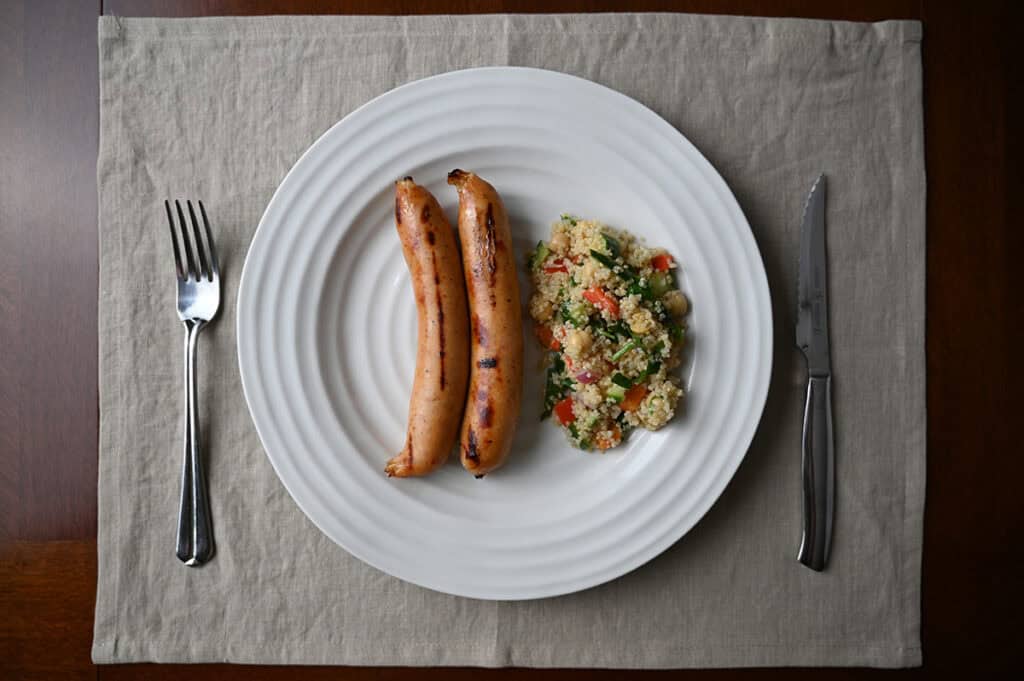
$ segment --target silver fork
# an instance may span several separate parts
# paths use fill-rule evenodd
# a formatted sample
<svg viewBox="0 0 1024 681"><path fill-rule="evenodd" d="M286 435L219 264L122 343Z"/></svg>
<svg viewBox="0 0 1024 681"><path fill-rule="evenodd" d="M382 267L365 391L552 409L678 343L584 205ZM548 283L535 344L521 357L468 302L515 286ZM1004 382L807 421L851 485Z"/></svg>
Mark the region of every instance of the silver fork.
<svg viewBox="0 0 1024 681"><path fill-rule="evenodd" d="M188 566L198 566L210 561L215 551L206 480L201 455L196 383L197 340L200 332L216 315L220 302L219 266L205 209L201 201L197 201L205 233L205 244L191 200L186 202L191 225L191 236L180 201L174 200L178 221L176 225L170 202L165 201L175 261L177 280L177 312L186 329L185 346L185 397L186 415L181 500L178 525L176 556Z"/></svg>

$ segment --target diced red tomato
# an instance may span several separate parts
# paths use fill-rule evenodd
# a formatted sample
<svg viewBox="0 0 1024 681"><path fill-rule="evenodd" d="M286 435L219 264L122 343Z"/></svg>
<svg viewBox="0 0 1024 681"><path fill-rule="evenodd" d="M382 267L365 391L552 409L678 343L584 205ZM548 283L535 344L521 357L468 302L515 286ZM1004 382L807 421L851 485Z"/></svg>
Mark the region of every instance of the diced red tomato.
<svg viewBox="0 0 1024 681"><path fill-rule="evenodd" d="M583 297L594 305L607 311L612 317L619 317L619 306L615 298L610 295L600 288L595 286L588 289L583 292Z"/></svg>
<svg viewBox="0 0 1024 681"><path fill-rule="evenodd" d="M573 409L573 401L571 397L567 397L554 405L554 413L562 425L567 425L573 422L576 418Z"/></svg>
<svg viewBox="0 0 1024 681"><path fill-rule="evenodd" d="M648 391L644 385L640 384L632 387L625 392L625 396L619 406L623 411L630 412L635 411L640 405Z"/></svg>
<svg viewBox="0 0 1024 681"><path fill-rule="evenodd" d="M568 273L568 269L565 263L565 261L560 258L555 260L549 265L545 265L543 268L544 272L549 274L561 272L562 273Z"/></svg>
<svg viewBox="0 0 1024 681"><path fill-rule="evenodd" d="M662 272L667 271L671 268L673 261L671 256L665 253L654 256L651 260L651 265L654 270Z"/></svg>
<svg viewBox="0 0 1024 681"><path fill-rule="evenodd" d="M541 325L536 325L534 330L540 344L547 349L558 350L562 347L558 340L554 338L552 331L549 327Z"/></svg>

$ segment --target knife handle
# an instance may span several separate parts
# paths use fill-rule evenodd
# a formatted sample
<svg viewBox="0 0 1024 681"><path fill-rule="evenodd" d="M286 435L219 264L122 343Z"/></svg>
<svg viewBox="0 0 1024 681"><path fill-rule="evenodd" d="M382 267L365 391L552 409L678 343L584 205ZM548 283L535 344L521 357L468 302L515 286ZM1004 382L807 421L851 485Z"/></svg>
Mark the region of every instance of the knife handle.
<svg viewBox="0 0 1024 681"><path fill-rule="evenodd" d="M809 377L803 424L802 445L803 521L803 532L798 558L801 563L813 570L820 571L824 569L830 555L834 502L834 445L831 398L831 377Z"/></svg>

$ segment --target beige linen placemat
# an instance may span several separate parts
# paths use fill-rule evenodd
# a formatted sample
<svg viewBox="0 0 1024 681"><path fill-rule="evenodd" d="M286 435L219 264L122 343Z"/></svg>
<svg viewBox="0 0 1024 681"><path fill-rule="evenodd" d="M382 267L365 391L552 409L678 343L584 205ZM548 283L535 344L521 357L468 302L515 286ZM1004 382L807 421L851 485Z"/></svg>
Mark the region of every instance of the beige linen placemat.
<svg viewBox="0 0 1024 681"><path fill-rule="evenodd" d="M422 665L673 667L773 665L919 665L920 571L925 476L924 310L925 240L920 24L913 22L858 23L656 14L523 16L152 19L100 19L101 138L98 164L100 245L100 349L99 572L93 656L97 662L141 661ZM776 348L770 394L758 434L737 475L704 520L665 554L619 580L578 594L532 602L494 603L451 597L411 586L365 566L324 537L289 498L264 455L244 402L235 353L235 299L243 258L265 205L288 169L322 132L365 101L407 81L458 68L508 64L550 68L592 79L642 101L683 132L725 177L748 217L765 259L774 304ZM828 233L831 279L838 503L831 568L818 575L794 561L800 527L799 438L805 383L803 360L793 346L797 237L802 206L813 179L823 170L829 173ZM174 312L170 248L162 205L164 197L203 197L214 222L226 277L222 314L200 343L201 397L218 553L203 569L186 569L173 557L182 415L181 331Z"/></svg>

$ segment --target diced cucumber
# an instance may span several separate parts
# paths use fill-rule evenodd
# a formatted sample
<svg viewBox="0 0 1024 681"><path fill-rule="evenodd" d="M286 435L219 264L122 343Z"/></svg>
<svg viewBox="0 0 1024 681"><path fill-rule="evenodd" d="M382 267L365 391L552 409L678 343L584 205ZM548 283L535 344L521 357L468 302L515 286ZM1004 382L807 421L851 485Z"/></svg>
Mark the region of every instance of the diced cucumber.
<svg viewBox="0 0 1024 681"><path fill-rule="evenodd" d="M560 309L560 314L567 323L576 328L584 328L587 324L589 315L586 306L581 303L570 304L569 302L564 302Z"/></svg>
<svg viewBox="0 0 1024 681"><path fill-rule="evenodd" d="M620 385L616 384L612 384L606 391L608 397L617 404L621 402L625 397L626 389Z"/></svg>
<svg viewBox="0 0 1024 681"><path fill-rule="evenodd" d="M535 269L539 268L551 253L551 252L547 244L543 241L539 241L531 260L531 267Z"/></svg>
<svg viewBox="0 0 1024 681"><path fill-rule="evenodd" d="M651 292L655 298L660 298L666 293L674 288L671 273L656 271L649 277L649 284Z"/></svg>

